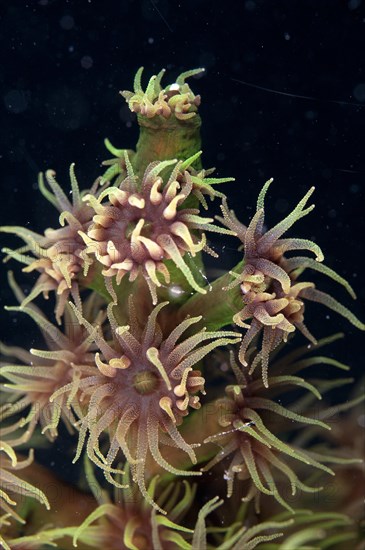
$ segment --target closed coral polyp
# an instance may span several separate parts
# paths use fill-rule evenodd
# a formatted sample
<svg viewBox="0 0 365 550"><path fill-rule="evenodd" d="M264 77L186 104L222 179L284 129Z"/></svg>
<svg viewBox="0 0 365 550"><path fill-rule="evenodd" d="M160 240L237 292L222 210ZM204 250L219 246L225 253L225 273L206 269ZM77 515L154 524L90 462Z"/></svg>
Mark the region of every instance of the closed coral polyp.
<svg viewBox="0 0 365 550"><path fill-rule="evenodd" d="M142 88L141 79L143 68L142 66L136 73L134 84L134 91L122 91L121 94L126 100L131 111L139 114L148 118L152 118L158 116L167 119L174 114L176 118L183 121L191 118L195 116L201 100L199 95L195 95L185 81L189 77L205 72L203 68L187 71L179 75L176 82L164 88L161 87L161 80L165 72L164 68L158 75L153 75L150 79L145 92Z"/></svg>

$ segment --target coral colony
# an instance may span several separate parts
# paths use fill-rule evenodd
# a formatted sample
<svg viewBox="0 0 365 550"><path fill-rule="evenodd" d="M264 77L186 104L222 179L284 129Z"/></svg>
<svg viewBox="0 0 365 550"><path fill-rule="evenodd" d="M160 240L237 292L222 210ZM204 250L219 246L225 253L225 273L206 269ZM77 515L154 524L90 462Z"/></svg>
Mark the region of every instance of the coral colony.
<svg viewBox="0 0 365 550"><path fill-rule="evenodd" d="M229 204L229 178L214 178L212 170L201 167L199 99L185 80L203 72L203 68L182 73L173 84L162 87L163 71L151 77L145 89L141 82L142 68L136 74L133 91L121 92L138 121L141 133L135 151L118 149L105 140L112 158L104 162L104 172L88 189L80 190L73 164L70 170L71 190L59 184L52 169L39 177L39 191L59 212L59 225L40 234L23 227L5 226L0 230L22 239L19 249L4 248L5 262L23 264L22 272L33 274L32 290L25 294L12 271L8 274L15 302L5 310L27 315L40 329L39 349L26 350L1 344L2 364L0 527L2 549L74 548L231 550L317 548L362 548L364 468L361 459L361 426L357 422L364 397L350 389L354 379L343 376L349 367L318 351L343 335L313 335L306 316L307 307L327 307L363 331L365 326L350 310L312 283L311 273L316 272L343 286L354 299L355 293L347 281L323 263L324 255L316 242L292 236L292 226L312 212L312 187L285 218L273 225L268 195L278 192L271 180L262 185L251 220L239 220ZM212 232L222 235L241 251L241 261L215 281L204 271L204 253L219 257L209 244ZM72 474L73 486L59 479L55 470L34 462L42 447L54 445ZM48 319L41 308L48 297L54 305L54 319ZM221 207L220 217L206 214L211 200ZM49 487L57 488L57 500L46 493Z"/></svg>

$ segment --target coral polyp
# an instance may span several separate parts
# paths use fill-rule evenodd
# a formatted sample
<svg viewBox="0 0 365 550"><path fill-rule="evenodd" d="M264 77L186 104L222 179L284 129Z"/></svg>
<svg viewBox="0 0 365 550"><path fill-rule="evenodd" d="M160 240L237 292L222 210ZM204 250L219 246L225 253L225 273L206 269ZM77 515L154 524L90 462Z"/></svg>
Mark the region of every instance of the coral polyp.
<svg viewBox="0 0 365 550"><path fill-rule="evenodd" d="M214 219L201 217L198 208L185 207L185 201L194 197L194 193L199 193L199 198L208 193L213 197L216 193L205 180L190 174L186 169L194 159L188 159L185 163L174 160L153 163L148 166L140 184L126 155L126 157L128 176L119 186L106 189L97 199L92 195L87 195L85 199L95 212L93 222L87 233L80 232L87 246L86 254L95 254L97 259L104 267L102 273L107 278L115 277L118 285L126 274L131 282L136 280L139 275L145 279L149 287L154 304L158 303L156 288L171 282L170 272L165 260L171 260L184 276L193 289L202 293L206 292L197 282L189 265L185 260L185 255L194 257L201 251L207 248L205 231L214 231L220 233L228 233L225 229L211 223ZM161 172L173 166L172 172L166 182L161 176ZM109 199L109 203L101 203L105 196Z"/></svg>
<svg viewBox="0 0 365 550"><path fill-rule="evenodd" d="M280 493L279 488L283 483L276 483L277 476L275 471L286 478L291 488L292 496L298 491L313 493L321 489L308 486L299 479L293 468L288 465L285 456L332 474L331 470L311 457L310 453L288 444L271 431L270 424L266 425L265 412L278 417L278 421L272 421L277 433L281 418L297 422L329 429L327 425L319 420L294 412L266 396L266 389L262 381L245 374L241 371L232 352L230 353L230 363L237 379L237 384L226 386L226 397L218 399L215 403L219 425L223 430L206 438L205 443L216 443L222 448L204 468L204 472L229 456L230 462L225 474L228 497L232 496L237 478L242 481L249 480L247 492L243 497L244 501L254 500L258 511L261 494L273 497L283 506L290 510L290 506ZM307 389L320 399L320 394L313 386L297 376L284 375L269 378L270 386L276 393L280 392L280 387L301 386Z"/></svg>
<svg viewBox="0 0 365 550"><path fill-rule="evenodd" d="M164 88L161 85L161 80L166 70L160 71L159 75L152 75L144 92L142 87L141 80L143 66L137 72L134 81L134 91L124 91L120 93L126 100L131 111L142 115L148 118L152 118L156 116L160 116L167 119L173 114L178 120L184 121L194 117L201 100L199 95L195 95L189 86L185 81L187 78L204 72L203 68L187 71L179 75L176 82Z"/></svg>
<svg viewBox="0 0 365 550"><path fill-rule="evenodd" d="M151 499L156 500L160 506L168 509L168 518L154 509L144 500L142 495L129 487L130 481L129 468L127 464L121 482L129 488L122 490L114 489L114 499L104 496L101 490L96 491L95 488L100 489L93 474L89 471L89 479L91 479L100 504L78 528L74 530L73 538L74 546L80 547L80 543L95 548L105 547L111 550L128 549L148 550L152 548L195 550L207 548L207 532L205 522L207 516L223 503L216 497L209 501L200 511L196 522L193 528L184 527L180 523L188 513L196 496L196 485L191 485L185 481L181 483L170 482L165 488L160 484L157 475L148 484L148 493Z"/></svg>
<svg viewBox="0 0 365 550"><path fill-rule="evenodd" d="M47 350L33 349L29 352L18 348L7 348L2 345L2 351L5 356L15 358L26 364L4 364L1 369L1 374L5 380L4 389L8 396L8 400L0 408L0 413L3 418L28 410L26 416L21 420L21 425L27 427L20 439L24 443L30 439L36 427L40 425L42 431L50 440L54 440L58 434L58 426L61 420L65 423L69 431L73 433L76 420L72 412L70 402L77 408L77 395L79 379L80 365L86 370L94 365L94 355L89 335L84 328L78 324L77 319L68 304L64 312L64 333L50 322L35 305L31 304L23 308L13 307L7 307L8 311L20 311L25 313L34 320L39 327L48 346ZM57 397L53 397L57 390L69 384L73 385L73 391L68 395L62 393ZM85 314L91 313L94 307L95 297L84 304ZM19 290L15 287L19 297L24 299ZM102 311L98 317L100 322L103 315Z"/></svg>
<svg viewBox="0 0 365 550"><path fill-rule="evenodd" d="M81 308L81 302L79 290L79 275L86 276L92 261L85 252L85 246L78 232L87 230L91 222L93 210L83 202L74 171L74 165L71 165L70 172L72 195L72 204L55 179L55 172L51 170L46 171L46 180L52 192L48 190L44 183L44 179L41 173L39 180L39 188L44 196L60 213L59 221L61 226L57 229L47 228L43 235L38 234L26 228L9 226L0 227L0 231L14 234L20 237L25 241L26 245L16 250L3 249L8 255L7 259L13 258L28 265L22 270L26 273L37 271L40 275L33 289L23 302L23 307L42 293L46 299L50 292L55 292L56 302L55 314L59 324L70 294ZM99 182L97 180L90 190L91 193L98 193ZM32 252L33 256L27 254Z"/></svg>
<svg viewBox="0 0 365 550"><path fill-rule="evenodd" d="M216 332L202 331L183 339L184 333L200 321L201 317L187 319L178 325L164 338L157 320L160 311L168 303L161 303L153 309L144 327L139 325L133 306L130 307L130 325L119 327L112 313L113 302L108 307L114 341L111 345L83 318L74 306L74 311L80 322L87 328L102 354L96 353L94 373L88 370L79 383L81 393L80 402L88 402L87 413L80 418L80 430L77 459L85 443L89 458L104 471L112 483L111 473L115 472L111 465L121 449L131 466L132 476L146 499L155 506L147 491L145 483L146 462L152 460L165 470L177 476L190 474L173 466L166 459L160 447L166 445L176 447L187 453L192 463L197 463L193 447L184 440L177 428L191 408L196 409L200 407L199 393L204 393L204 378L194 366L214 348L239 341L236 333L226 331ZM110 446L105 457L99 449L99 439L105 430L109 432ZM63 388L63 392L71 391L72 383ZM79 366L81 376L84 369ZM197 471L190 475L200 475Z"/></svg>
<svg viewBox="0 0 365 550"><path fill-rule="evenodd" d="M282 342L286 342L290 333L297 329L313 344L316 340L304 323L305 300L319 302L343 316L358 328L365 330L365 325L356 318L354 314L329 295L317 290L313 282L297 282L297 279L305 269L310 268L331 278L346 288L352 298L356 297L349 283L333 270L321 263L324 257L320 247L310 240L297 238L281 238L284 233L297 221L311 212L315 205L306 206L314 190L313 186L289 215L271 229L266 230L264 201L268 189L273 180L269 180L263 187L257 201L256 212L248 226L243 225L236 217L233 211L229 210L225 201L222 206L223 218L218 218L239 237L244 253L243 267L241 272L232 272L233 280L228 289L240 285L244 307L232 317L234 322L247 330L242 341L239 355L242 365L247 366L246 353L251 343L257 335L262 334L262 347L259 357L261 363L264 383L268 385L268 367L270 354ZM315 260L309 257L296 256L287 258L284 253L298 250L306 250L315 254ZM257 359L253 368L259 363ZM250 323L244 322L252 318Z"/></svg>
<svg viewBox="0 0 365 550"><path fill-rule="evenodd" d="M13 439L9 439L9 435L19 428L21 422L17 422L7 426L1 426L0 431L0 510L6 514L0 517L0 526L3 527L8 524L9 517L22 524L25 523L21 516L17 513L16 509L17 501L28 497L36 499L49 509L50 507L47 497L42 491L25 480L17 472L26 468L33 463L34 453L31 449L27 458L22 458L18 456L14 449L22 441L13 433ZM0 546L8 550L10 548L2 536L2 529L0 535Z"/></svg>

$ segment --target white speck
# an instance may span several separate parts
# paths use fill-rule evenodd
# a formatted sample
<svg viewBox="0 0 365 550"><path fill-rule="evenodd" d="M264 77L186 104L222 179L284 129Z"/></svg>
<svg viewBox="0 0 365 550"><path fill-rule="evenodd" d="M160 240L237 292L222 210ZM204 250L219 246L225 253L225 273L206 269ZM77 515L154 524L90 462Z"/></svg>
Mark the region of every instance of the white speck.
<svg viewBox="0 0 365 550"><path fill-rule="evenodd" d="M148 43L151 44L155 43L154 42L154 38L150 37L148 39Z"/></svg>
<svg viewBox="0 0 365 550"><path fill-rule="evenodd" d="M170 85L169 90L172 91L178 91L180 88L179 84L175 83L174 83Z"/></svg>
<svg viewBox="0 0 365 550"><path fill-rule="evenodd" d="M183 294L184 294L185 291L180 287L176 285L169 287L169 293L173 296L179 296Z"/></svg>
<svg viewBox="0 0 365 550"><path fill-rule="evenodd" d="M289 41L291 37L289 34L290 33L285 32L284 35L284 39L287 41Z"/></svg>

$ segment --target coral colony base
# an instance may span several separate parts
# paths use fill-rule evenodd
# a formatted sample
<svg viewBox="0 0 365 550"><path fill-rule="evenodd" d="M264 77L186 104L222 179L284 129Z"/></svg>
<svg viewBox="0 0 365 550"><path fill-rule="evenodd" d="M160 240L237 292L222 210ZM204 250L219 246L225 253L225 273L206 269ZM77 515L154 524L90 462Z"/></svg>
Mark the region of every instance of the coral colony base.
<svg viewBox="0 0 365 550"><path fill-rule="evenodd" d="M135 151L118 149L105 140L113 158L104 162L106 170L88 189L80 191L73 164L70 169L71 193L59 184L52 169L39 177L39 191L59 212L59 226L38 234L25 227L2 226L0 230L24 241L17 249L4 248L5 262L20 261L24 273L38 274L32 290L26 295L11 272L8 279L18 305L6 306L7 312L25 313L39 328L42 338L37 349L26 350L1 344L2 396L0 438L0 467L1 545L3 549L88 548L143 550L207 550L365 548L363 507L364 467L361 458L361 426L357 423L364 394L350 392L354 380L345 374L350 368L318 350L343 336L339 334L318 341L306 324L306 307L313 301L340 314L361 331L365 326L349 309L315 286L309 273L315 271L344 287L353 299L356 295L348 282L323 262L324 256L317 243L288 235L293 225L312 211L312 187L286 217L271 227L267 195L273 180L261 187L252 219L245 226L229 207L229 200L217 187L233 178L213 178L211 169L202 169L200 142L199 96L194 94L186 80L202 73L203 68L181 74L173 84L162 87L163 70L142 88L142 68L135 77L134 90L121 92L132 112L136 113L141 132ZM241 262L221 277L206 284L203 255L219 256L208 244L211 231L227 236L242 252ZM73 470L74 486L60 481L56 472L33 461L44 444L55 445ZM54 301L54 319L48 319L42 311L43 298ZM222 216L208 217L208 200L220 203ZM331 390L342 387L343 401L336 404ZM309 343L295 348L299 332ZM56 488L57 498L52 500L48 487Z"/></svg>

